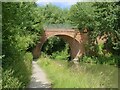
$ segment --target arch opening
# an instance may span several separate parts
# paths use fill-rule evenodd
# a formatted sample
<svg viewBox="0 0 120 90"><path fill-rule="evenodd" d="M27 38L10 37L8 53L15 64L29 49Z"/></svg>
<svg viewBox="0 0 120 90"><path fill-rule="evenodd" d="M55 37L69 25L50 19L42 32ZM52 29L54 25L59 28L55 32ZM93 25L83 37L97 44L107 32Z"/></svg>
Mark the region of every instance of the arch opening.
<svg viewBox="0 0 120 90"><path fill-rule="evenodd" d="M64 40L65 39L61 37L58 35L54 35L56 36L52 36L47 39L43 44L41 48L41 52L47 55L51 58L53 59L66 60L70 61L71 59L71 51L70 53L71 49L70 46L68 42Z"/></svg>

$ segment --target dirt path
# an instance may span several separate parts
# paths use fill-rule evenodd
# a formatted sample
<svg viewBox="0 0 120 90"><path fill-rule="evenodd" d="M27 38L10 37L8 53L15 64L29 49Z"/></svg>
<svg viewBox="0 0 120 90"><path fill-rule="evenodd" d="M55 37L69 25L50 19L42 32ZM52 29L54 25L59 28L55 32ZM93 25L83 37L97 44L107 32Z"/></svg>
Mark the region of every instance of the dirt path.
<svg viewBox="0 0 120 90"><path fill-rule="evenodd" d="M46 75L42 69L37 65L36 61L33 61L32 64L33 69L31 79L31 81L28 87L31 88L50 88L51 86L51 84L46 77Z"/></svg>

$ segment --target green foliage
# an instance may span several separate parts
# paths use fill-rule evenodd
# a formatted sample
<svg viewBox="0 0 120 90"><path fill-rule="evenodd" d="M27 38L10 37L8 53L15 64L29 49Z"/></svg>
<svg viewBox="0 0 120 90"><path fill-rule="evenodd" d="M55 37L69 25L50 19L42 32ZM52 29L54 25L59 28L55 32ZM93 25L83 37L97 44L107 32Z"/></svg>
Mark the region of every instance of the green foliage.
<svg viewBox="0 0 120 90"><path fill-rule="evenodd" d="M42 51L45 53L41 54L45 57L48 57L46 56L53 58L51 59L64 60L68 60L69 56L70 58L69 51L69 45L66 43L65 42L63 39L55 36L56 37L52 37L48 39L44 45L43 44Z"/></svg>
<svg viewBox="0 0 120 90"><path fill-rule="evenodd" d="M65 43L63 39L56 36L49 38L45 43L42 48L42 52L43 50L46 54L51 55L53 55L51 54L57 51L61 52L65 47Z"/></svg>
<svg viewBox="0 0 120 90"><path fill-rule="evenodd" d="M119 2L98 2L92 3L94 2L90 3L78 2L77 4L73 5L70 9L69 14L70 18L69 18L74 25L78 25L76 26L81 30L86 28L90 30L92 30L92 32L89 32L89 35L92 40L90 40L90 48L92 48L92 51L95 51L96 47L94 45L95 39L96 41L97 36L100 36L104 34L104 33L107 34L107 40L106 47L108 47L107 49L111 52L115 54L120 54L117 52L120 52L120 48L119 50L120 44L119 46L120 42L120 27L119 23L120 17L119 18L120 12L119 14L120 10ZM97 49L99 50L101 48ZM109 49L112 48L111 50ZM99 47L99 45L97 46Z"/></svg>
<svg viewBox="0 0 120 90"><path fill-rule="evenodd" d="M37 17L35 10L36 12L35 5L32 3L3 3L3 12L2 10L3 14L3 35L2 40L3 38L3 46L5 45L9 45L5 47L3 47L3 54L6 55L8 54L9 56L11 53L11 51L15 51L13 50L9 50L15 48L15 49L19 49L19 51L23 51L28 49L30 47L28 46L33 46L36 41L37 39L38 41L38 36L40 36L40 34L42 31L43 30L39 27L38 26L36 29L37 24L38 25L41 26L41 23L38 24L39 19L40 20L39 18L37 22L37 19L38 15ZM14 52L12 52L13 56L14 54ZM7 47L11 47L12 48L7 48ZM32 12L34 11L35 13ZM38 29L38 28L39 28L39 32Z"/></svg>
<svg viewBox="0 0 120 90"><path fill-rule="evenodd" d="M92 30L89 34L91 40L88 43L87 48L88 52L92 51L97 53L97 55L93 54L93 57L84 56L82 60L84 62L94 63L109 64L118 65L120 62L120 58L116 55L118 54L119 56L120 48L120 16L120 8L119 4L120 2L108 2L86 3L81 3L79 2L71 7L70 10L64 9L60 9L60 8L50 4L46 5L47 6L37 8L36 4L33 2L22 2L16 3L6 2L2 3L2 13L3 17L2 22L2 28L3 30L2 35L2 39L0 42L3 41L2 46L3 44L3 50L2 54L3 54L0 58L0 59L3 58L2 62L3 76L3 88L17 87L17 88L26 86L30 79L31 71L31 62L32 58L31 54L26 53L27 51L31 51L32 49L35 45L43 32L43 24L46 25L46 24L51 25L52 23L55 27L55 24L59 24L61 25L66 23L66 27L68 27L70 22L72 25L77 26L78 29L82 30L86 28L90 30ZM68 54L69 50L68 45L61 39L55 37L50 39L46 42L43 47L43 51L44 51L50 55L52 55L51 58L58 59L66 59L70 56ZM103 33L107 34L107 41L105 45L97 43L95 46L94 41L95 41L97 36L102 35ZM110 56L108 52L104 54L104 50L108 50L111 54ZM49 65L50 62L47 62L46 65ZM1 19L1 15L0 13L0 17ZM57 51L59 52L54 52Z"/></svg>
<svg viewBox="0 0 120 90"><path fill-rule="evenodd" d="M70 19L72 24L77 25L77 27L81 30L85 29L86 27L89 31L90 29L89 35L89 39L88 43L85 44L86 55L88 55L83 58L84 60L82 61L88 62L101 63L118 65L119 59L115 57L118 57L120 50L120 22L119 24L120 18L120 2L106 2L84 3L78 2L77 4L73 5L70 9L69 13ZM107 41L103 43L98 43L96 40L96 39L99 35L100 37L104 34L105 35L106 33L106 37L105 37ZM110 53L114 54L112 56L108 58L106 55L108 54ZM97 59L95 58L91 58L92 56L95 57L97 57Z"/></svg>
<svg viewBox="0 0 120 90"><path fill-rule="evenodd" d="M92 30L94 27L94 17L93 19L94 12L94 8L92 6L93 3L87 2L89 3L79 2L78 3L74 5L70 8L69 15L69 19L72 21L70 22L74 24L73 25L77 26L77 28L79 28L81 30L86 28L90 30Z"/></svg>
<svg viewBox="0 0 120 90"><path fill-rule="evenodd" d="M19 78L15 78L13 74L13 71L11 70L10 70L3 71L3 75L2 73L3 77L2 83L3 81L2 86L3 84L2 88L17 88L21 87L22 82L21 84L18 79Z"/></svg>
<svg viewBox="0 0 120 90"><path fill-rule="evenodd" d="M119 35L120 37L119 32L119 18L119 2L88 2L86 3L82 2L78 2L78 3L74 5L69 9L71 10L63 9L63 10L51 4L46 5L45 7L40 7L41 11L44 18L44 22L46 22L46 27L48 24L48 28L53 28L51 27L60 28L65 26L61 26L62 24L66 25L65 22L70 23L74 26L76 26L78 29L83 30L86 28L86 29L90 30L89 35L89 40L85 45L86 55L92 57L90 56L98 57L101 59L98 60L100 64L101 63L104 63L104 58L105 59L107 58L105 55L110 53L115 54L112 56L119 54ZM51 57L55 59L56 56L56 58L60 58L62 59L65 55L61 50L57 52L51 52L54 51L58 51L55 48L63 49L63 47L59 48L59 46L62 46L64 45L61 45L62 41L58 42L60 41L57 39L50 39L43 48L46 46L48 47L42 51L46 51L50 53L49 55L53 55ZM96 39L98 36L102 36L103 34L107 34L106 40L107 39L106 43L98 43L96 40ZM109 58L111 60L107 61L106 59L106 63L108 62L110 65L109 61L110 62L117 65L118 63L113 58ZM86 62L94 62L98 63L95 59L95 61L92 61L92 58L88 58L90 59L86 59ZM52 43L56 43L59 42L58 45L58 46L57 46ZM96 45L95 42L95 40L96 41ZM100 57L105 57L103 58ZM63 19L64 17L64 21ZM57 16L59 17L56 17Z"/></svg>
<svg viewBox="0 0 120 90"><path fill-rule="evenodd" d="M98 53L99 55L103 55L103 52L104 44L102 43L96 46L98 46Z"/></svg>
<svg viewBox="0 0 120 90"><path fill-rule="evenodd" d="M113 51L111 52L118 54L118 53L120 50L120 34L119 30L120 32L120 27L119 23L120 17L119 18L120 12L119 14L120 10L119 2L104 2L100 3L95 3L94 5L96 8L95 13L95 17L94 15L96 22L96 27L94 31L94 35L96 36L99 35L103 35L101 34L106 33L108 36L107 35L108 39L107 43L110 43L109 44L109 45L107 44L108 47L110 46L110 49L111 47Z"/></svg>
<svg viewBox="0 0 120 90"><path fill-rule="evenodd" d="M96 63L96 60L95 60L90 57L84 56L83 58L82 56L82 59L79 60L86 63Z"/></svg>
<svg viewBox="0 0 120 90"><path fill-rule="evenodd" d="M2 59L3 78L3 88L10 88L14 87L18 88L22 88L26 86L30 80L31 71L31 67L32 55L28 53L26 53L26 51L35 45L35 44L40 37L43 31L42 27L41 18L36 7L35 3L31 2L27 3L29 2L3 2L2 5L2 13L3 17L2 22L3 23L2 26L3 31L2 34L2 39L3 43L1 44L5 47L2 48L3 52L1 53L5 56ZM9 79L8 81L6 80Z"/></svg>
<svg viewBox="0 0 120 90"><path fill-rule="evenodd" d="M43 7L39 7L39 11L42 17L43 21L41 22L44 22L46 24L59 24L62 23L60 24L64 23L68 23L69 21L67 14L68 14L68 10L66 9L62 9L56 6L51 4L47 4L47 5Z"/></svg>
<svg viewBox="0 0 120 90"><path fill-rule="evenodd" d="M31 74L32 64L32 58L33 58L31 53L26 53L23 58L21 57L17 58L19 57L16 58L17 60L11 63L13 64L8 66L3 64L3 70L2 77L3 79L2 84L2 88L22 88L26 86L30 80L31 76L32 72ZM7 58L11 61L13 60L10 60L14 58Z"/></svg>
<svg viewBox="0 0 120 90"><path fill-rule="evenodd" d="M68 60L68 59L70 56L68 52L69 48L69 47L67 43L64 49L65 50L63 50L60 52L57 51L57 52L52 53L51 58L57 60Z"/></svg>
<svg viewBox="0 0 120 90"><path fill-rule="evenodd" d="M89 57L91 56L83 56L82 59L79 60L82 62L95 64L101 64L112 65L119 66L120 58L120 57L116 55L116 56L108 53L107 54L96 57L95 56Z"/></svg>

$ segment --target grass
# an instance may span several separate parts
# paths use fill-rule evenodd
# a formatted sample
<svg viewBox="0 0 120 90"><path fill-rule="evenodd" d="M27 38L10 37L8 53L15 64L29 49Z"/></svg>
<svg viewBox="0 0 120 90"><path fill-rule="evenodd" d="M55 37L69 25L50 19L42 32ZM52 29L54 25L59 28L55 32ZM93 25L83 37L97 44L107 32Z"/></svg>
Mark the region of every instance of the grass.
<svg viewBox="0 0 120 90"><path fill-rule="evenodd" d="M37 62L45 71L47 73L48 77L52 83L52 88L118 88L118 69L115 67L114 67L107 65L101 65L91 64L87 64L81 63L78 65L77 66L72 63L71 63L66 62L68 61L52 60L48 58L42 58L44 57L40 58Z"/></svg>

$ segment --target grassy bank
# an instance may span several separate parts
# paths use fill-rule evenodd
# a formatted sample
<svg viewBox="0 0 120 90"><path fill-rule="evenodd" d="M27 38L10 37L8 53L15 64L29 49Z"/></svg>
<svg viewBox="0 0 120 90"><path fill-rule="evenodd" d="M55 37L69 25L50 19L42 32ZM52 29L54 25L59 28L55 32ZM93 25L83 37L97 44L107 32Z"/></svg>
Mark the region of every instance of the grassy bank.
<svg viewBox="0 0 120 90"><path fill-rule="evenodd" d="M114 88L118 87L118 72L116 67L113 67L108 65L104 65L88 64L80 63L80 65L76 66L74 64L70 63L66 62L68 61L52 60L48 58L41 58L37 61L40 66L44 69L48 76L48 77L52 83L52 87L55 88Z"/></svg>

